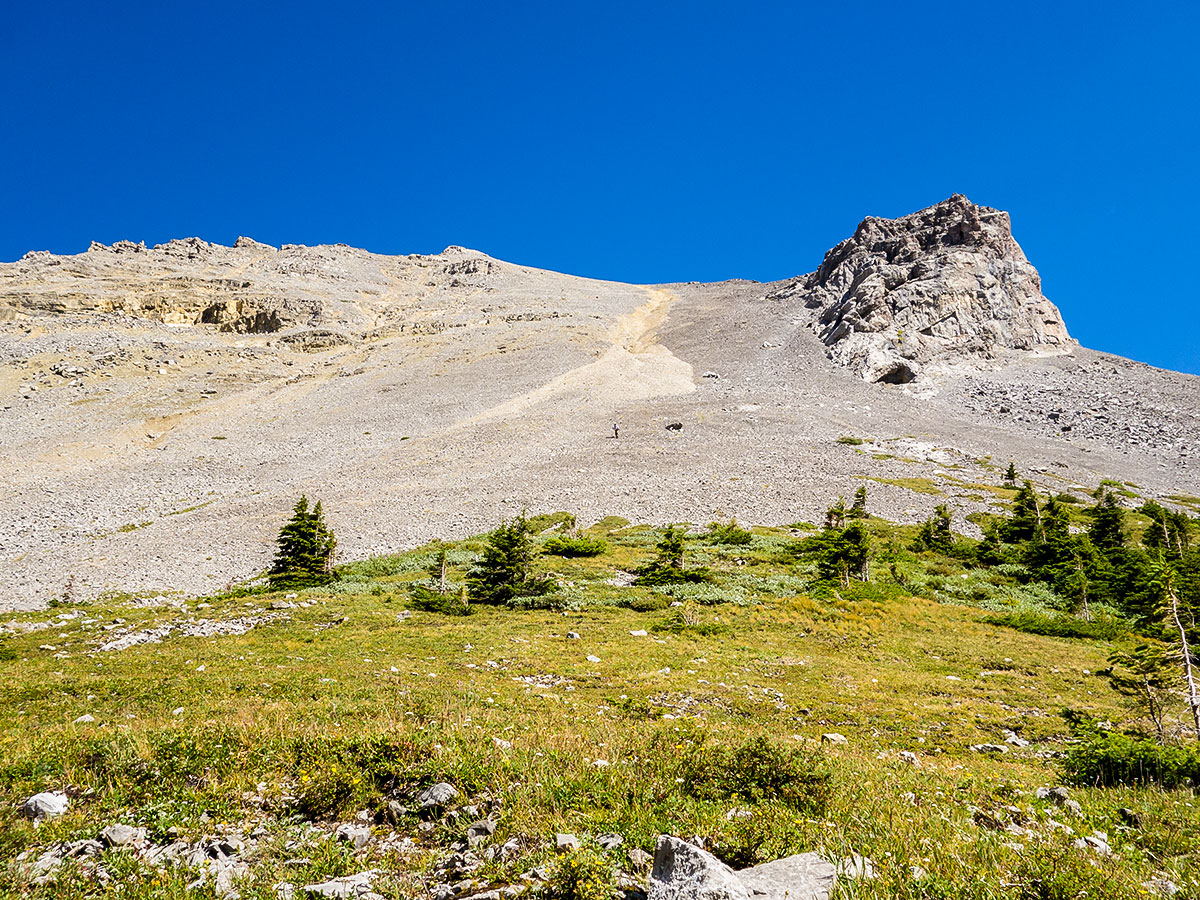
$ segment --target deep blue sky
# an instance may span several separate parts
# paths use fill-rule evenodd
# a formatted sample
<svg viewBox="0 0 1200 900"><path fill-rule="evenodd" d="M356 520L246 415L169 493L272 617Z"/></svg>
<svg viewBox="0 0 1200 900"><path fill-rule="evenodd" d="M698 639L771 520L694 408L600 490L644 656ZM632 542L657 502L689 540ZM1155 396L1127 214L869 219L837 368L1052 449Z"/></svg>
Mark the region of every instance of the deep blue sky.
<svg viewBox="0 0 1200 900"><path fill-rule="evenodd" d="M386 253L435 252L457 242L508 260L584 275L638 282L784 277L808 271L866 215L899 216L961 191L977 202L1010 210L1015 232L1073 333L1084 344L1168 367L1200 373L1200 329L1196 315L1196 216L1200 206L1200 17L1194 4L886 2L830 3L612 2L440 3L98 3L8 4L0 66L0 261L34 249L80 253L92 239L161 241L190 234L229 244L241 233L272 243L343 242Z"/></svg>

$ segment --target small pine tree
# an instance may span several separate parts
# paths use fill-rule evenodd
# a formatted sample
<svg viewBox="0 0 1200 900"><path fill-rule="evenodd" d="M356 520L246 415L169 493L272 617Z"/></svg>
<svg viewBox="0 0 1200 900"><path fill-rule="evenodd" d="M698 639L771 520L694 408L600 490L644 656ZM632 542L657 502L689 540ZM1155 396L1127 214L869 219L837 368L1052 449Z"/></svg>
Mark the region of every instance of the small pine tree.
<svg viewBox="0 0 1200 900"><path fill-rule="evenodd" d="M1088 533L1094 546L1103 553L1108 554L1121 549L1125 546L1124 512L1116 495L1105 489L1100 495L1096 504L1090 511L1093 521Z"/></svg>
<svg viewBox="0 0 1200 900"><path fill-rule="evenodd" d="M955 540L951 527L952 523L952 517L951 513L946 505L941 504L936 507L933 515L924 522L911 548L916 551L932 550L942 553L950 553L954 550Z"/></svg>
<svg viewBox="0 0 1200 900"><path fill-rule="evenodd" d="M1111 668L1105 673L1115 691L1131 699L1138 709L1148 715L1154 725L1159 742L1165 738L1163 719L1165 706L1175 692L1177 678L1174 668L1175 664L1163 647L1151 644L1142 644L1129 651L1115 651L1108 658Z"/></svg>
<svg viewBox="0 0 1200 900"><path fill-rule="evenodd" d="M1018 474L1013 461L1010 462L1004 476L1004 483L1012 487L1015 487L1018 479Z"/></svg>
<svg viewBox="0 0 1200 900"><path fill-rule="evenodd" d="M867 506L868 498L868 493L865 485L860 485L858 489L856 490L851 508L847 514L849 518L858 519L867 518L869 515Z"/></svg>
<svg viewBox="0 0 1200 900"><path fill-rule="evenodd" d="M533 530L528 519L523 514L508 522L503 522L488 535L488 545L467 578L471 598L479 602L495 604L509 603L518 598L543 596L557 590L557 584L549 577L536 575L533 570L533 561L539 554L532 540Z"/></svg>
<svg viewBox="0 0 1200 900"><path fill-rule="evenodd" d="M852 580L868 581L869 570L870 535L862 524L854 523L842 529L828 529L816 537L819 547L817 558L818 571L822 578L840 583L848 588Z"/></svg>
<svg viewBox="0 0 1200 900"><path fill-rule="evenodd" d="M1031 482L1026 479L1014 500L1010 518L1001 525L1001 536L1006 542L1014 543L1035 538L1040 534L1042 527L1042 510L1038 496Z"/></svg>
<svg viewBox="0 0 1200 900"><path fill-rule="evenodd" d="M678 525L669 525L664 531L663 536L656 546L657 556L653 561L638 569L637 585L645 585L711 581L712 576L708 569L701 567L685 568L685 557L686 549L684 528Z"/></svg>
<svg viewBox="0 0 1200 900"><path fill-rule="evenodd" d="M278 553L268 576L270 587L277 590L321 585L333 580L332 563L336 546L335 536L324 521L322 506L319 501L310 511L306 495L302 495L294 508L292 517L282 528L277 539Z"/></svg>
<svg viewBox="0 0 1200 900"><path fill-rule="evenodd" d="M844 497L839 496L837 502L826 511L825 526L826 529L839 529L843 527L847 514Z"/></svg>

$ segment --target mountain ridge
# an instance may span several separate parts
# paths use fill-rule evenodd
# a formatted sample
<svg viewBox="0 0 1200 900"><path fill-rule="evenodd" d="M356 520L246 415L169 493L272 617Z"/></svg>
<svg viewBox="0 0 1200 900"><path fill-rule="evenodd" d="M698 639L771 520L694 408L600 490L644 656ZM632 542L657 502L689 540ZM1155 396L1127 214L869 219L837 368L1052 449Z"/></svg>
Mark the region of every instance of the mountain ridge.
<svg viewBox="0 0 1200 900"><path fill-rule="evenodd" d="M594 280L526 267L453 246L439 255L385 256L339 246L272 248L246 239L239 248L176 240L157 251L123 247L0 266L0 467L9 474L0 519L12 524L0 555L10 575L2 605L44 604L71 577L78 592L176 590L203 594L259 570L269 561L279 521L301 492L322 499L348 560L428 539L477 532L518 511L570 510L582 519L614 515L649 523L734 516L749 523L817 520L831 498L869 484L874 510L902 522L920 520L938 503L950 504L960 530L974 532L965 516L992 508L984 484L1011 458L1045 490L1086 492L1103 477L1132 482L1145 497L1200 496L1194 448L1200 447L1199 381L1062 342L1053 355L982 340L958 354L959 330L924 338L910 357L888 347L892 332L850 329L829 344L822 319L873 323L858 303L868 294L828 290L807 307L800 279L644 286ZM975 279L989 248L937 245L946 258L941 277ZM827 270L861 259L886 290L887 270L861 241ZM914 380L893 385L863 362L913 364ZM1008 326L977 311L965 319L977 335ZM897 322L896 287L871 297ZM1014 309L1039 310L1040 289L1018 295ZM1037 272L1021 270L1026 288Z"/></svg>

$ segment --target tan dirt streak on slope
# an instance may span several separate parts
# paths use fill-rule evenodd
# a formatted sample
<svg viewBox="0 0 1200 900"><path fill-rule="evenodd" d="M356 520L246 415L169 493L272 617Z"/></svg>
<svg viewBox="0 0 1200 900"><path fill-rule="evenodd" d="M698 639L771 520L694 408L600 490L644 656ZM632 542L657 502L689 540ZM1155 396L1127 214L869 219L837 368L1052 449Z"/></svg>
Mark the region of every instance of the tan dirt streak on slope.
<svg viewBox="0 0 1200 900"><path fill-rule="evenodd" d="M686 394L695 390L692 367L673 355L669 349L658 342L658 330L667 318L671 304L678 299L671 291L653 288L643 288L650 299L632 312L618 318L608 332L609 345L595 361L558 375L538 388L508 400L472 417L455 423L452 430L518 415L537 405L578 392L585 393L588 403L613 404L656 397Z"/></svg>

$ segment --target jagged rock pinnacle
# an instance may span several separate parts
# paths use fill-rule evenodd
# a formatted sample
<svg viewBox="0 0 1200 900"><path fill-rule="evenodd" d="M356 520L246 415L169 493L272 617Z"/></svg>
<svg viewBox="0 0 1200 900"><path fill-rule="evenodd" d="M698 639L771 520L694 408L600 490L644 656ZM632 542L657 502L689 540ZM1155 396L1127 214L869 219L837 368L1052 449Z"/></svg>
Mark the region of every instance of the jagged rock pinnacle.
<svg viewBox="0 0 1200 900"><path fill-rule="evenodd" d="M833 359L870 381L908 383L926 368L994 358L1003 350L1068 353L1073 345L1059 311L1041 292L1040 278L1013 237L1008 213L974 204L959 193L939 204L896 219L865 218L852 236L829 251L817 271L796 280L772 296L778 299L800 299L814 314L812 325Z"/></svg>

